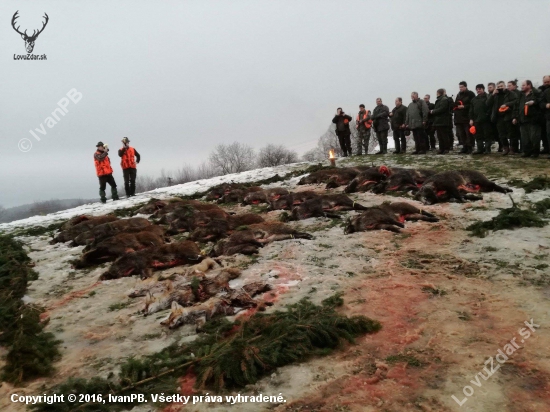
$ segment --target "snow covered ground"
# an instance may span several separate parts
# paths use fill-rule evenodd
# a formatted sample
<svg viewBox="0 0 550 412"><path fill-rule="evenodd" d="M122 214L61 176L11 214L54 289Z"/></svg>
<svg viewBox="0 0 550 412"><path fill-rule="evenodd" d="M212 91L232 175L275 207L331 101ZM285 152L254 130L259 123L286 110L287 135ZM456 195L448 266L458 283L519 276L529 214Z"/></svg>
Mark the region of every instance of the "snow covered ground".
<svg viewBox="0 0 550 412"><path fill-rule="evenodd" d="M132 198L128 199L124 198L118 201L114 202L110 199L105 205L99 202L86 204L78 207L57 212L41 216L35 216L20 220L8 223L0 224L0 232L9 232L19 229L34 226L46 226L61 220L66 220L78 215L88 214L97 216L107 214L117 209L121 209L131 207L146 202L152 198L162 199L177 195L192 195L206 190L217 185L225 183L243 183L261 180L273 177L278 174L283 175L296 169L306 168L311 163L305 162L274 167L270 167L205 179L153 190L148 192L141 193Z"/></svg>

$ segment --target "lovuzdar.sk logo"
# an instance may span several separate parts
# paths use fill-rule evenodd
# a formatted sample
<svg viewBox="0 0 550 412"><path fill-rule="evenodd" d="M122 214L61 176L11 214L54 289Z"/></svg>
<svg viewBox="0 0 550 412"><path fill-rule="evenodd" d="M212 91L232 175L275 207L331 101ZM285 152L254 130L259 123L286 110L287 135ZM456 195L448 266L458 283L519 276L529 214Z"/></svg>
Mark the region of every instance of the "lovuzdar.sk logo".
<svg viewBox="0 0 550 412"><path fill-rule="evenodd" d="M47 56L45 54L39 55L32 54L34 49L36 40L45 28L48 23L49 19L48 15L45 12L43 17L45 20L42 24L42 28L38 29L39 30L34 29L32 35L27 34L27 28L24 32L20 31L20 27L18 24L16 28L16 21L19 17L17 10L13 15L11 23L14 30L21 36L25 43L25 47L28 55L18 55L14 54L14 60L46 60Z"/></svg>

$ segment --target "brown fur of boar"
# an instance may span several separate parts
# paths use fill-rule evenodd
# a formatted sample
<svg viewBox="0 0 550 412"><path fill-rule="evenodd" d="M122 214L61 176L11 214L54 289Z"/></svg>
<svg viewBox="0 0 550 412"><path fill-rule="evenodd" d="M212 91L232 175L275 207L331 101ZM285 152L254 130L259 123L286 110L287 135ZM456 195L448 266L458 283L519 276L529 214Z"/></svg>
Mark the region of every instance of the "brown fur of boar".
<svg viewBox="0 0 550 412"><path fill-rule="evenodd" d="M88 251L81 256L79 260L75 263L75 268L82 268L114 260L118 257L128 253L132 253L138 250L154 246L159 246L165 243L164 231L161 227L155 226L151 226L137 233L120 233L99 242Z"/></svg>
<svg viewBox="0 0 550 412"><path fill-rule="evenodd" d="M298 183L298 185L330 183L330 187L335 187L348 184L352 180L355 178L360 171L357 168L348 167L344 168L333 168L320 170L302 178Z"/></svg>
<svg viewBox="0 0 550 412"><path fill-rule="evenodd" d="M372 230L386 230L400 233L400 228L404 228L404 224L395 219L395 214L389 213L378 207L372 207L358 215L355 216L348 220L348 223L344 231L345 235L356 232Z"/></svg>
<svg viewBox="0 0 550 412"><path fill-rule="evenodd" d="M394 202L390 203L384 203L378 207L389 213L393 213L396 217L396 219L403 223L405 221L417 221L419 220L431 222L438 222L439 220L436 216L409 203L405 202Z"/></svg>
<svg viewBox="0 0 550 412"><path fill-rule="evenodd" d="M251 192L246 195L243 201L244 205L245 204L253 205L251 204L270 203L271 201L278 200L281 196L285 196L289 194L288 190L281 187L275 187L277 188L267 189L267 190Z"/></svg>
<svg viewBox="0 0 550 412"><path fill-rule="evenodd" d="M193 209L181 210L173 215L178 217L171 222L168 230L167 231L168 234L175 234L185 232L190 232L199 227L207 226L211 221L218 220L226 220L231 216L221 208L208 210L202 211Z"/></svg>
<svg viewBox="0 0 550 412"><path fill-rule="evenodd" d="M85 232L89 231L95 227L109 222L113 222L118 220L118 218L112 215L101 216L91 217L78 223L71 227L67 229L60 232L50 243L53 244L61 242L66 242L74 240L77 236Z"/></svg>
<svg viewBox="0 0 550 412"><path fill-rule="evenodd" d="M124 255L118 258L105 273L100 276L100 280L106 280L135 275L144 278L151 276L153 270L160 269L164 269L180 265L197 263L203 259L199 247L193 242L188 240L145 249Z"/></svg>
<svg viewBox="0 0 550 412"><path fill-rule="evenodd" d="M346 193L362 192L366 192L374 188L374 187L387 179L387 174L381 172L379 168L370 168L358 174L346 187L344 191Z"/></svg>
<svg viewBox="0 0 550 412"><path fill-rule="evenodd" d="M150 221L144 218L134 217L136 218L121 219L95 226L94 228L75 237L73 241L73 245L88 245L95 242L99 242L107 238L115 235L119 233L137 233L152 225Z"/></svg>
<svg viewBox="0 0 550 412"><path fill-rule="evenodd" d="M231 255L239 253L242 254L254 254L258 252L259 247L271 242L292 239L312 239L313 237L307 233L299 232L291 227L280 222L266 222L262 223L250 225L247 230L239 231L234 232L228 239L224 239L218 242L211 251L211 256Z"/></svg>
<svg viewBox="0 0 550 412"><path fill-rule="evenodd" d="M479 200L483 198L475 193L491 192L510 193L511 189L500 186L486 178L482 173L472 170L453 170L439 173L427 178L417 194L417 199L421 201L425 204L432 204L454 200L458 202L464 202L465 199L474 200Z"/></svg>

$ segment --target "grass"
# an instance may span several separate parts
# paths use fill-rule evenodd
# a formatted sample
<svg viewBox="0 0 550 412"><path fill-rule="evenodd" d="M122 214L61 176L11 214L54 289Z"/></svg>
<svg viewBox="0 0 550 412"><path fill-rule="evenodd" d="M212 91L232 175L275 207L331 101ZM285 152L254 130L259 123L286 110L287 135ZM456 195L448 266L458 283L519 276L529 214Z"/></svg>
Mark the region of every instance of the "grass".
<svg viewBox="0 0 550 412"><path fill-rule="evenodd" d="M60 341L56 340L53 334L44 332L44 324L40 322L40 315L43 311L39 306L23 303L22 299L26 292L28 282L37 279L37 275L29 266L31 262L24 249L22 244L10 236L0 235L0 345L6 349L5 362L2 373L1 379L16 385L34 378L52 375L54 370L53 363L61 356L58 347Z"/></svg>
<svg viewBox="0 0 550 412"><path fill-rule="evenodd" d="M131 305L132 303L133 302L129 300L125 302L118 302L110 305L108 309L109 313L110 312L121 310Z"/></svg>
<svg viewBox="0 0 550 412"><path fill-rule="evenodd" d="M62 225L66 223L66 220L58 222L45 226L35 226L23 229L17 230L11 233L12 236L39 236L48 235L53 238L56 231L59 230Z"/></svg>
<svg viewBox="0 0 550 412"><path fill-rule="evenodd" d="M484 238L490 231L507 230L524 227L542 227L546 225L547 221L543 220L538 214L531 210L521 209L514 205L513 207L501 210L497 216L488 221L479 221L472 224L467 227L466 230L470 231L472 236Z"/></svg>
<svg viewBox="0 0 550 412"><path fill-rule="evenodd" d="M544 190L550 188L550 178L545 175L540 175L535 177L531 181L526 182L520 179L513 179L508 182L508 184L516 187L523 188L527 194L537 190Z"/></svg>
<svg viewBox="0 0 550 412"><path fill-rule="evenodd" d="M315 305L305 298L296 304L288 305L283 310L270 313L256 313L249 318L231 323L225 318L209 320L203 327L201 336L191 342L172 345L154 354L126 360L118 369L119 373L116 379L93 378L89 380L74 378L52 388L43 388L49 393L65 394L76 393L102 394L105 400L107 393L122 395L133 393L177 393L178 379L190 372L196 377L195 387L200 390L214 390L218 392L226 388L239 388L255 383L264 376L285 365L306 361L312 357L328 355L346 343L353 343L358 336L378 331L381 327L380 323L363 316L347 317L339 314L335 309L343 303L341 295L335 295L323 301L321 305ZM38 412L67 412L75 410L94 412L103 411L119 411L134 406L121 403L85 404L69 401L51 405L39 403L30 407Z"/></svg>

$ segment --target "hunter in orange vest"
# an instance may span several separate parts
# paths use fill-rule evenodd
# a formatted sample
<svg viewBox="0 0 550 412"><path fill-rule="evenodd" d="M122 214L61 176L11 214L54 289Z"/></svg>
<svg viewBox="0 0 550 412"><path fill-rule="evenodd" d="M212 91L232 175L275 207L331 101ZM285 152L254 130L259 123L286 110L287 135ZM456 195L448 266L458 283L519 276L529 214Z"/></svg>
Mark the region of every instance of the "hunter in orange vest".
<svg viewBox="0 0 550 412"><path fill-rule="evenodd" d="M126 137L122 138L123 147L117 152L121 158L121 166L123 170L123 174L124 178L126 195L128 197L135 196L135 183L137 172L136 168L136 164L140 162L140 155L134 148L129 145L130 140Z"/></svg>
<svg viewBox="0 0 550 412"><path fill-rule="evenodd" d="M359 107L360 111L359 112L356 119L357 139L357 150L358 155L362 155L364 147L365 154L368 154L372 123L371 114L370 110L366 110L364 105L362 103Z"/></svg>
<svg viewBox="0 0 550 412"><path fill-rule="evenodd" d="M96 151L94 154L94 160L96 171L100 184L100 188L99 193L101 202L105 204L107 200L105 191L107 183L111 186L112 201L120 199L117 192L117 187L112 174L113 172L108 155L109 150L107 145L102 142L98 142L96 146Z"/></svg>

